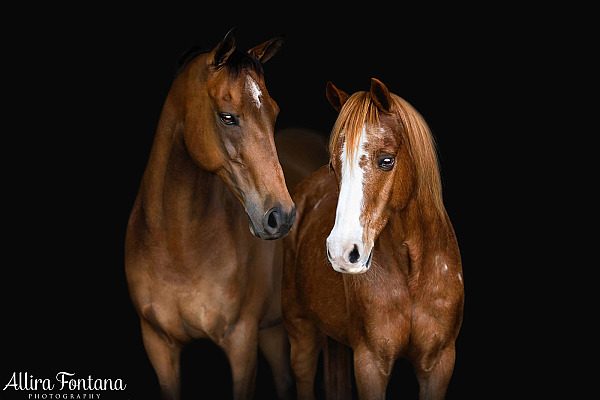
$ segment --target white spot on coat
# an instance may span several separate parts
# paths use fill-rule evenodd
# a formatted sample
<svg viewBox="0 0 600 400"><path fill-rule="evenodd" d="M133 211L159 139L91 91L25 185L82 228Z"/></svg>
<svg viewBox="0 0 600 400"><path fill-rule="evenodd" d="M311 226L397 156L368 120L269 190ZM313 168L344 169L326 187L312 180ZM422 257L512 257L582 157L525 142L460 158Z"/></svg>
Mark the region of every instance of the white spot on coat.
<svg viewBox="0 0 600 400"><path fill-rule="evenodd" d="M261 103L260 99L262 95L262 93L258 85L252 78L249 74L247 77L246 84L246 88L250 93L252 96L257 107L259 108L261 107Z"/></svg>

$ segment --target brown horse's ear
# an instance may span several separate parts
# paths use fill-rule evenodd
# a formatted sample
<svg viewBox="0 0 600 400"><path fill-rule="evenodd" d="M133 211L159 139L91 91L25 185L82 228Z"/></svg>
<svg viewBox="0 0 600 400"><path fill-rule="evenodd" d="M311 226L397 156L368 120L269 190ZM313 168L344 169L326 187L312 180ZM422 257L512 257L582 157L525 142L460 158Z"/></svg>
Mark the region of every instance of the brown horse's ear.
<svg viewBox="0 0 600 400"><path fill-rule="evenodd" d="M234 36L234 32L236 28L234 27L229 31L221 42L213 49L209 58L213 66L218 68L225 64L230 55L232 54L235 49L236 45Z"/></svg>
<svg viewBox="0 0 600 400"><path fill-rule="evenodd" d="M326 96L328 100L335 110L339 112L344 104L348 98L348 94L336 88L331 82L327 82L326 91Z"/></svg>
<svg viewBox="0 0 600 400"><path fill-rule="evenodd" d="M267 41L248 50L248 53L257 59L262 63L264 63L267 61L279 51L283 43L284 39L284 35L280 35Z"/></svg>
<svg viewBox="0 0 600 400"><path fill-rule="evenodd" d="M382 82L375 78L371 78L371 84L370 91L371 97L376 106L381 110L385 112L389 112L391 110L392 102L391 94L387 88Z"/></svg>

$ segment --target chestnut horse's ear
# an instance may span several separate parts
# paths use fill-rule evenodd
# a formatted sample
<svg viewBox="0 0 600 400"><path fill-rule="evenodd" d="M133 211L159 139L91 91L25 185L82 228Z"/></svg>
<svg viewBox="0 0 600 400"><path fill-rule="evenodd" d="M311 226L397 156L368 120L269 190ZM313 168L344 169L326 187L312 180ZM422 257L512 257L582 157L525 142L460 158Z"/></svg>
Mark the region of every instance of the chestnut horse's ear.
<svg viewBox="0 0 600 400"><path fill-rule="evenodd" d="M381 110L385 112L389 112L391 108L392 104L392 98L388 89L382 82L375 78L371 78L371 84L370 91L371 97L376 106Z"/></svg>
<svg viewBox="0 0 600 400"><path fill-rule="evenodd" d="M348 94L336 88L331 82L327 82L326 91L326 95L328 100L335 110L339 112L349 97Z"/></svg>
<svg viewBox="0 0 600 400"><path fill-rule="evenodd" d="M264 63L267 61L279 51L283 43L284 39L284 35L280 35L254 47L247 52L257 59L262 63Z"/></svg>
<svg viewBox="0 0 600 400"><path fill-rule="evenodd" d="M214 67L220 67L225 64L230 55L232 54L235 49L236 45L235 41L234 32L236 28L234 27L228 32L224 38L212 51L210 55L209 59Z"/></svg>

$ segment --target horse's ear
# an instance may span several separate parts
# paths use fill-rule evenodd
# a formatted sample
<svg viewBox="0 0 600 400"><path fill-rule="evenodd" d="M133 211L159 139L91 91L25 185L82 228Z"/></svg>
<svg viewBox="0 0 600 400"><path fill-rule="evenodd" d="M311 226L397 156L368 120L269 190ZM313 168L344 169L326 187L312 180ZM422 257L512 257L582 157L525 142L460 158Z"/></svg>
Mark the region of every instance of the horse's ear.
<svg viewBox="0 0 600 400"><path fill-rule="evenodd" d="M328 100L335 110L339 112L344 104L348 98L348 94L336 88L331 82L327 82L326 91L326 96Z"/></svg>
<svg viewBox="0 0 600 400"><path fill-rule="evenodd" d="M386 86L382 82L375 78L371 78L371 84L370 91L371 97L376 106L382 111L389 112L391 108L392 104L392 98L390 93Z"/></svg>
<svg viewBox="0 0 600 400"><path fill-rule="evenodd" d="M284 35L280 35L254 47L247 52L257 59L262 63L264 63L267 61L279 51L283 43L284 39Z"/></svg>
<svg viewBox="0 0 600 400"><path fill-rule="evenodd" d="M218 68L225 64L230 55L232 54L235 49L236 45L235 41L234 32L236 28L234 27L227 33L222 41L213 49L209 58L213 66Z"/></svg>

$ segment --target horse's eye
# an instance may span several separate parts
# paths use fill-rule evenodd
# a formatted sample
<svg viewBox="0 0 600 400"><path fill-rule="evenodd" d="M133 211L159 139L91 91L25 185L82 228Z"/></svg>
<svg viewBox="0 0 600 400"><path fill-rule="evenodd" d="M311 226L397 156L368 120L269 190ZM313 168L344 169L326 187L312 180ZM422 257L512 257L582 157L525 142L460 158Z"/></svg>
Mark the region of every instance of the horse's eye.
<svg viewBox="0 0 600 400"><path fill-rule="evenodd" d="M227 113L220 113L219 115L222 122L227 125L238 125L237 119L234 115Z"/></svg>
<svg viewBox="0 0 600 400"><path fill-rule="evenodd" d="M393 156L389 156L386 155L382 156L378 159L378 167L384 170L390 170L392 169L394 165L395 159Z"/></svg>

